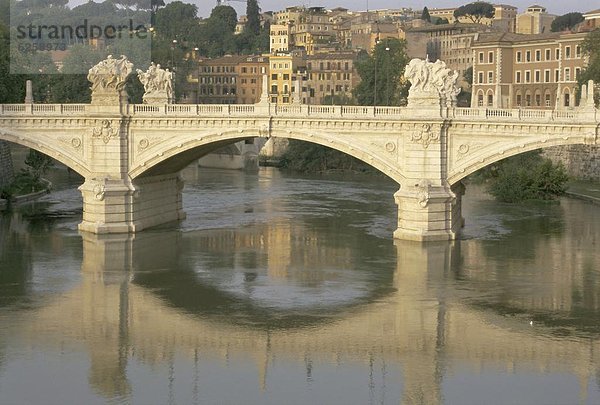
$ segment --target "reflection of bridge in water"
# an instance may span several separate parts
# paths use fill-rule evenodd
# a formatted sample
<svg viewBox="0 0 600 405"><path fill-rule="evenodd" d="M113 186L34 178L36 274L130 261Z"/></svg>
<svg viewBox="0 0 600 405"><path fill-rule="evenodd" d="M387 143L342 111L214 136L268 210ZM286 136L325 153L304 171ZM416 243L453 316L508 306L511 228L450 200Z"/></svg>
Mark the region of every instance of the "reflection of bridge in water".
<svg viewBox="0 0 600 405"><path fill-rule="evenodd" d="M138 282L148 271L170 268L178 259L178 253L185 235L148 234L108 238L85 235L81 284L71 291L51 299L41 308L15 321L21 338L33 345L63 347L69 344L83 344L89 351L91 360L90 385L107 397L127 394L130 389L127 372L128 360L135 359L151 364L166 363L179 351L191 357L200 352L205 357L218 353L225 359L250 355L256 362L258 381L266 388L269 384L269 367L283 359L303 363L309 358L314 360L335 358L339 364L356 360L368 363L376 357L401 364L403 371L402 403L441 403L443 377L451 371L451 359L461 361L475 371L491 369L509 372L528 370L570 373L579 377L582 402L585 398L588 380L600 370L600 349L598 340L566 342L540 336L539 326L529 326L529 319L509 318L495 314L491 310L474 308L452 299L436 280L446 278L455 260L461 260L460 244L453 245L443 244L424 247L412 243L396 242L397 264L391 285L394 289L372 301L341 306L334 317L310 328L286 328L254 327L233 322L225 317L194 315ZM260 244L259 239L218 232L215 237L207 238L206 250L222 251L224 245L241 247ZM53 325L50 337L46 325ZM530 305L538 305L533 298Z"/></svg>

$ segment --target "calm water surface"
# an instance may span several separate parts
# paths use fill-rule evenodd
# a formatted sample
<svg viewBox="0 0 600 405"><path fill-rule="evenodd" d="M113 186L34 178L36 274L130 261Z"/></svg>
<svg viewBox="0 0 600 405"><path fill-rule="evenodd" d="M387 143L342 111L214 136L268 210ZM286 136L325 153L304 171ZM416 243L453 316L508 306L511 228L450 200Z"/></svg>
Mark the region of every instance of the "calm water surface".
<svg viewBox="0 0 600 405"><path fill-rule="evenodd" d="M392 240L397 208L392 197L397 187L384 179L287 176L273 169L263 169L257 174L203 169L186 171L185 206L188 217L180 225L149 231L131 237L80 235L76 228L81 219L81 198L75 188L80 180L55 169L56 191L37 203L0 216L0 404L587 404L600 404L600 207L567 198L555 204L502 205L472 187L467 190L463 211L466 222L463 239L454 243L418 244Z"/></svg>

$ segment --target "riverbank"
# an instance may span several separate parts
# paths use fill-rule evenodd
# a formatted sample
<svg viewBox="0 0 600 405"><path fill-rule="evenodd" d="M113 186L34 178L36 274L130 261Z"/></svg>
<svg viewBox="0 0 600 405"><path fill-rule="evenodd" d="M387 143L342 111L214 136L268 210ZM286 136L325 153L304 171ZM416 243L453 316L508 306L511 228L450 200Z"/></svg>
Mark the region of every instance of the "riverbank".
<svg viewBox="0 0 600 405"><path fill-rule="evenodd" d="M573 180L575 181L569 182L568 187L565 193L569 197L581 199L587 201L600 205L600 183L591 181L579 180Z"/></svg>

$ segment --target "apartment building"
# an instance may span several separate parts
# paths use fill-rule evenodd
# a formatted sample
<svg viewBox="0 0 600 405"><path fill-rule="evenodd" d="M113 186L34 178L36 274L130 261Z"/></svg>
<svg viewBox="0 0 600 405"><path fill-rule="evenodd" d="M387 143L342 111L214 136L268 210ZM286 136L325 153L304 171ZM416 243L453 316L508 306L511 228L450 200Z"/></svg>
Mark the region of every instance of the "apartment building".
<svg viewBox="0 0 600 405"><path fill-rule="evenodd" d="M296 75L299 70L303 70L304 63L301 57L297 53L282 53L274 54L269 56L269 95L271 103L282 104L291 104L294 100L295 84L297 77Z"/></svg>
<svg viewBox="0 0 600 405"><path fill-rule="evenodd" d="M596 9L585 13L583 14L584 20L583 25L585 30L592 30L598 28L600 28L600 9Z"/></svg>
<svg viewBox="0 0 600 405"><path fill-rule="evenodd" d="M483 106L499 108L540 108L545 109L574 107L578 76L587 64L580 45L587 33L551 33L532 35L500 33L486 33L478 35L473 44L473 70L474 80L471 106Z"/></svg>
<svg viewBox="0 0 600 405"><path fill-rule="evenodd" d="M263 77L268 74L269 64L269 58L266 56L246 56L241 60L239 62L237 71L238 73L236 94L237 96L236 103L241 104L253 104L259 102L262 90Z"/></svg>
<svg viewBox="0 0 600 405"><path fill-rule="evenodd" d="M274 24L270 26L270 53L273 54L283 52L287 52L290 48L290 27L288 23L283 24Z"/></svg>
<svg viewBox="0 0 600 405"><path fill-rule="evenodd" d="M302 84L302 102L306 104L324 104L327 96L335 96L333 95L352 97L352 91L360 80L355 67L357 52L333 52L306 56L306 71L305 75L306 79Z"/></svg>
<svg viewBox="0 0 600 405"><path fill-rule="evenodd" d="M419 58L423 59L428 58L433 62L439 59L445 62L449 68L459 72L459 81L462 87L466 87L471 84L464 82L463 76L466 70L471 67L473 63L472 48L473 43L478 33L491 32L495 29L487 25L459 23L436 25L425 23L418 26L406 29L404 33L407 44L407 55L411 58Z"/></svg>
<svg viewBox="0 0 600 405"><path fill-rule="evenodd" d="M260 56L237 56L227 55L221 58L211 59L198 59L197 69L188 79L188 92L192 95L189 101L201 104L249 104L258 102L261 96L263 75L268 73L269 66L268 57Z"/></svg>
<svg viewBox="0 0 600 405"><path fill-rule="evenodd" d="M524 13L518 15L516 21L516 33L525 34L540 34L550 32L552 23L557 16L556 15L548 14L545 7L537 5L533 5L528 7Z"/></svg>

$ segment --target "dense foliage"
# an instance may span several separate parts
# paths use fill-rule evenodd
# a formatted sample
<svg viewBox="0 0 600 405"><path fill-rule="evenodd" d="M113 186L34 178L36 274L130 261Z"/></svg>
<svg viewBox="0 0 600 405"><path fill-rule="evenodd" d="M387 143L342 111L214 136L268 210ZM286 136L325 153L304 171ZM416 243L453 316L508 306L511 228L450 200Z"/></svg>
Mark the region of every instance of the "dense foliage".
<svg viewBox="0 0 600 405"><path fill-rule="evenodd" d="M498 200L511 203L529 200L548 200L564 193L569 178L564 167L560 164L555 166L550 160L542 157L539 151L519 155L505 159L485 169L479 175L488 183L488 191Z"/></svg>
<svg viewBox="0 0 600 405"><path fill-rule="evenodd" d="M587 67L580 76L578 80L580 84L587 83L588 80L593 80L596 84L600 84L600 27L588 34L582 44L582 52L589 58ZM598 95L596 92L596 98ZM596 101L598 103L597 98Z"/></svg>
<svg viewBox="0 0 600 405"><path fill-rule="evenodd" d="M574 27L578 24L585 20L582 14L578 12L572 12L555 18L551 24L551 32L559 32L572 29Z"/></svg>
<svg viewBox="0 0 600 405"><path fill-rule="evenodd" d="M484 18L493 18L495 14L495 10L494 6L490 3L478 1L471 3L458 7L453 14L456 19L458 19L461 17L465 17L469 19L474 23L479 23Z"/></svg>
<svg viewBox="0 0 600 405"><path fill-rule="evenodd" d="M404 40L400 40L393 38L386 38L378 43L375 47L371 55L364 56L358 60L356 64L358 73L361 78L361 82L355 87L353 94L359 105L373 105L384 106L401 105L407 97L409 84L403 81L403 75L404 69L409 60L406 51L406 44Z"/></svg>
<svg viewBox="0 0 600 405"><path fill-rule="evenodd" d="M290 140L289 145L280 163L281 167L300 172L317 172L340 171L359 173L376 173L375 169L367 164L357 159L336 150L321 145L294 140Z"/></svg>
<svg viewBox="0 0 600 405"><path fill-rule="evenodd" d="M431 22L431 17L429 11L427 7L424 7L421 15L420 19L424 21Z"/></svg>

